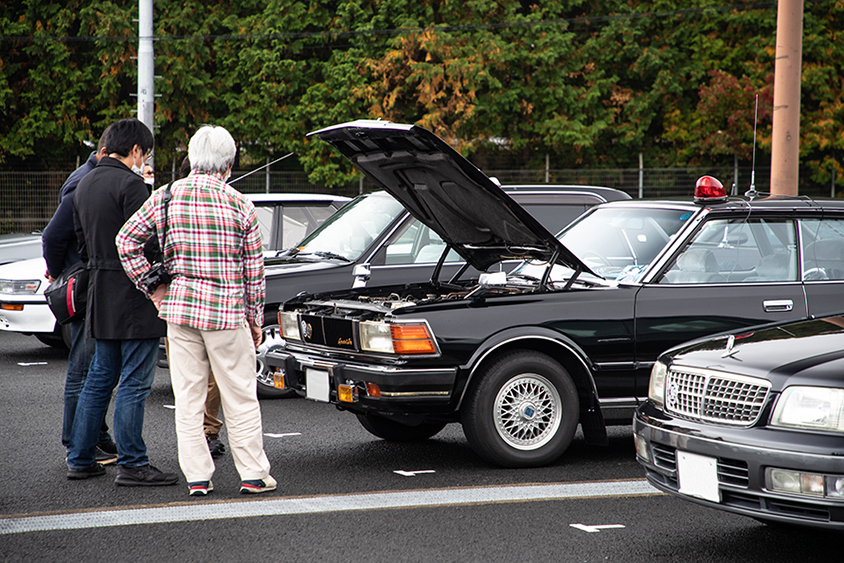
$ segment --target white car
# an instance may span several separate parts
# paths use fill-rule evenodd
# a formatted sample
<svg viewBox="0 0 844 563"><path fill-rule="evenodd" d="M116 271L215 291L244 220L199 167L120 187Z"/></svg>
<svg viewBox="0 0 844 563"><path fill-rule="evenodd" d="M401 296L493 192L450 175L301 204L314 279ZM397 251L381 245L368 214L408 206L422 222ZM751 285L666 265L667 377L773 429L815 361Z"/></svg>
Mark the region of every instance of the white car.
<svg viewBox="0 0 844 563"><path fill-rule="evenodd" d="M34 232L32 233L17 233L0 235L0 265L16 261L33 258L40 257L42 253L41 248L41 232Z"/></svg>
<svg viewBox="0 0 844 563"><path fill-rule="evenodd" d="M69 345L69 331L57 323L46 303L44 292L49 283L45 278L46 264L42 257L22 260L0 266L0 330L35 335L42 343L60 347ZM279 194L246 194L256 207L264 244L264 256L275 256L278 252L292 247L309 234L351 199L343 196L324 194L283 193Z"/></svg>
<svg viewBox="0 0 844 563"><path fill-rule="evenodd" d="M69 340L69 334L62 335L62 328L58 323L47 305L44 292L49 283L45 277L46 263L41 257L13 262L0 266L0 330L35 335L41 342L53 346L65 346Z"/></svg>

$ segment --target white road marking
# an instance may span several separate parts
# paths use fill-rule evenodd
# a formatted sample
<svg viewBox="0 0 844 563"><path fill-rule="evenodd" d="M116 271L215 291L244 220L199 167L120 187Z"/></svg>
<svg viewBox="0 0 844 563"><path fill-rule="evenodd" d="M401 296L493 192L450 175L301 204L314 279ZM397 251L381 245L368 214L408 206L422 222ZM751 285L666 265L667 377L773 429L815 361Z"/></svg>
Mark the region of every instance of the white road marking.
<svg viewBox="0 0 844 563"><path fill-rule="evenodd" d="M18 365L25 367L35 366L44 365L48 365L48 362L18 362Z"/></svg>
<svg viewBox="0 0 844 563"><path fill-rule="evenodd" d="M419 474L431 474L435 473L435 470L419 470L413 471L399 470L395 470L394 473L404 476L409 477L413 477Z"/></svg>
<svg viewBox="0 0 844 563"><path fill-rule="evenodd" d="M614 529L625 528L625 526L620 524L604 525L586 525L578 523L579 524L570 524L571 527L575 528L591 533L596 533L600 531L606 529Z"/></svg>
<svg viewBox="0 0 844 563"><path fill-rule="evenodd" d="M175 410L175 405L163 405L163 407L168 409Z"/></svg>
<svg viewBox="0 0 844 563"><path fill-rule="evenodd" d="M65 512L30 516L0 517L0 535L42 531L97 528L251 517L259 517L385 509L397 509L561 500L570 499L645 496L663 494L642 480L609 481L437 489L429 489L340 495L219 502L206 502L187 504L183 502L164 505L96 510L84 509L79 512Z"/></svg>
<svg viewBox="0 0 844 563"><path fill-rule="evenodd" d="M264 433L264 437L265 436L273 438L277 438L293 436L299 436L302 434L298 432L292 432L290 433Z"/></svg>

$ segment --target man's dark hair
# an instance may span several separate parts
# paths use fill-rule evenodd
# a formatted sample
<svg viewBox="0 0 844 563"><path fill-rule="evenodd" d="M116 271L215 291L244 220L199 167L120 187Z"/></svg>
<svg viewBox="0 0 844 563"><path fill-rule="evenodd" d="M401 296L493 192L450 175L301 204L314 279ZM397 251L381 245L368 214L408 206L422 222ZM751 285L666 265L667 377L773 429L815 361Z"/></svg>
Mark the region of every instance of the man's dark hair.
<svg viewBox="0 0 844 563"><path fill-rule="evenodd" d="M109 132L111 128L110 124L103 132L99 140L97 147L97 152L101 151L101 150L107 146L107 137Z"/></svg>
<svg viewBox="0 0 844 563"><path fill-rule="evenodd" d="M154 146L154 138L151 132L142 122L135 118L130 118L118 121L109 126L106 142L106 149L108 154L115 153L123 157L128 156L134 146L138 144L144 154L152 150Z"/></svg>

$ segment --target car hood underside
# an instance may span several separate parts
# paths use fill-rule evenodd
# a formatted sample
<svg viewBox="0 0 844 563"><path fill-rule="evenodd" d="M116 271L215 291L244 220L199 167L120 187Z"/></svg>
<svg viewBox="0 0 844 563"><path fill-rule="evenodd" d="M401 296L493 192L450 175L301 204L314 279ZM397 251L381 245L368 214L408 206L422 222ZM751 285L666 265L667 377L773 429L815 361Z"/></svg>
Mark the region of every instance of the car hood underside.
<svg viewBox="0 0 844 563"><path fill-rule="evenodd" d="M348 158L377 186L389 192L405 206L411 214L434 231L477 270L482 271L503 260L530 258L555 261L573 269L588 272L588 268L537 221L482 172L434 134L420 127L380 121L362 120L330 127L313 133L332 145Z"/></svg>

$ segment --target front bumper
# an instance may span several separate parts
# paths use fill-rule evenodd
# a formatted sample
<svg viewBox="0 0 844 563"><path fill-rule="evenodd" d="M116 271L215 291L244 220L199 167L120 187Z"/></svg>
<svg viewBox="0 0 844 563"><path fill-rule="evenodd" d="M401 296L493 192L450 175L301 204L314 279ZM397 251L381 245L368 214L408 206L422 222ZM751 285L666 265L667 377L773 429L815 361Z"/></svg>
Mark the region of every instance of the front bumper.
<svg viewBox="0 0 844 563"><path fill-rule="evenodd" d="M443 368L423 369L392 365L380 365L315 357L288 349L272 351L266 355L266 362L271 372L282 373L285 388L293 389L302 396L335 404L356 412L380 412L386 414L442 414L450 412L457 374L457 368ZM308 377L315 375L327 374L328 388L327 396L317 397L314 389L308 390ZM353 401L340 399L340 385L355 389ZM377 386L380 396L373 395L373 385Z"/></svg>
<svg viewBox="0 0 844 563"><path fill-rule="evenodd" d="M0 330L27 334L38 333L53 333L56 329L56 320L41 294L24 299L12 299L6 298L0 299Z"/></svg>
<svg viewBox="0 0 844 563"><path fill-rule="evenodd" d="M765 472L768 467L823 474L844 475L844 441L840 436L812 434L808 441L806 433L773 430L769 428L728 428L698 423L674 418L657 409L649 401L639 409L633 419L634 437L638 441L637 460L645 468L648 481L662 491L703 505L767 521L831 529L844 530L844 499L782 493L768 489L765 483ZM704 499L687 492L681 492L678 458L685 453L695 454L712 459L717 468L717 501Z"/></svg>

